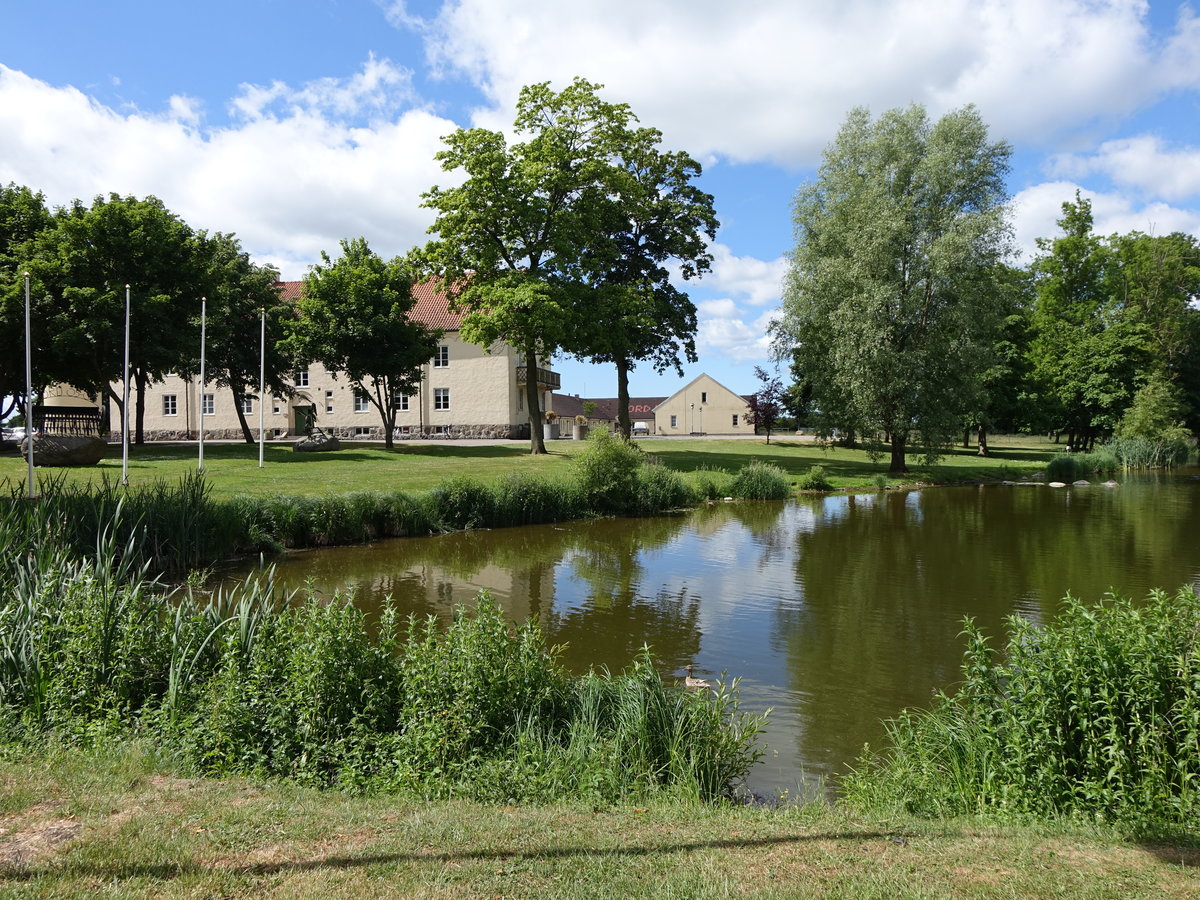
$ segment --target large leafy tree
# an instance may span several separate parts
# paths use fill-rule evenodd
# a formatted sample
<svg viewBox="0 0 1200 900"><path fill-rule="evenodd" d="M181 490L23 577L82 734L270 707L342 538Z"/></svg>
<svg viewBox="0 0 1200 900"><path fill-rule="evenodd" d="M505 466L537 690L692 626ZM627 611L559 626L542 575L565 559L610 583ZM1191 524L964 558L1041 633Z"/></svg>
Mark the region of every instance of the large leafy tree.
<svg viewBox="0 0 1200 900"><path fill-rule="evenodd" d="M126 284L131 286L130 368L135 395L135 441L142 443L146 386L194 358L199 339L198 316L205 268L194 231L153 196L141 199L113 195L96 198L89 208L78 201L56 215L53 227L41 232L32 243L29 264L45 302L46 358L43 374L94 394L105 393L121 407L122 398L112 385L122 380Z"/></svg>
<svg viewBox="0 0 1200 900"><path fill-rule="evenodd" d="M282 299L277 285L278 273L273 267L253 264L233 234L200 235L201 253L206 262L205 289L208 302L206 337L206 378L230 390L235 398L235 408L245 441L251 444L255 439L238 398L259 394L260 365L264 373L266 390L275 396L286 396L292 390L286 374L292 363L283 352L280 341L288 324L295 318L295 307ZM266 318L267 337L264 352L261 334L264 313ZM258 396L258 403L266 402L266 396Z"/></svg>
<svg viewBox="0 0 1200 900"><path fill-rule="evenodd" d="M1089 446L1098 438L1113 430L1136 393L1139 372L1146 371L1151 362L1146 330L1125 310L1117 284L1119 269L1111 245L1093 233L1091 203L1077 194L1074 202L1063 203L1063 216L1057 221L1063 233L1053 240L1039 239L1040 256L1034 262L1037 296L1033 317L1034 334L1030 350L1034 374L1051 403L1052 412L1074 447Z"/></svg>
<svg viewBox="0 0 1200 900"><path fill-rule="evenodd" d="M24 393L24 269L25 249L34 238L52 225L53 220L42 194L12 183L6 186L0 185L0 419L6 418Z"/></svg>
<svg viewBox="0 0 1200 900"><path fill-rule="evenodd" d="M304 280L304 293L298 305L298 317L291 323L282 349L300 364L319 362L331 373L344 374L355 389L364 395L380 415L387 448L392 449L398 398L414 392L422 377L421 366L434 356L441 333L409 318L414 304L412 276L401 258L385 261L361 238L341 241L342 255L335 261L322 252L323 263L314 265Z"/></svg>
<svg viewBox="0 0 1200 900"><path fill-rule="evenodd" d="M603 102L596 94L599 86L578 78L557 94L545 82L524 87L519 95L514 130L519 140L510 144L501 133L481 128L461 129L445 138L446 147L437 157L447 172L462 172L466 177L458 187L432 187L424 196L424 205L437 211L431 230L438 237L423 250L423 264L433 270L463 316L460 332L465 339L487 348L504 341L518 351L528 367L525 398L530 422L532 453L544 453L536 365L547 361L577 333L579 287L589 281L595 261L585 251L603 238L612 173L611 159L627 133L631 115L626 105Z"/></svg>
<svg viewBox="0 0 1200 900"><path fill-rule="evenodd" d="M986 124L971 105L931 122L923 107L887 111L874 121L866 109L854 109L825 153L817 179L799 188L794 204L796 239L785 284L783 314L775 332L780 353L795 350L811 383L825 434L838 429L891 436L891 472L906 472L906 455L912 434L929 460L955 435L977 401L980 374L988 363L996 317L996 272L1009 247L1004 180L1011 150L1006 143L989 141Z"/></svg>
<svg viewBox="0 0 1200 900"><path fill-rule="evenodd" d="M692 181L701 174L701 166L686 153L661 151L661 132L650 127L628 131L614 149L605 204L606 220L602 235L588 247L591 279L580 295L581 310L575 318L577 330L569 350L596 363L613 363L617 371L618 429L628 440L632 427L628 410L628 375L639 361L649 361L657 373L673 368L682 376L680 353L690 362L695 362L696 308L686 293L672 284L670 266L684 279L694 278L709 270L712 261L708 247L718 228L712 196L700 190Z"/></svg>

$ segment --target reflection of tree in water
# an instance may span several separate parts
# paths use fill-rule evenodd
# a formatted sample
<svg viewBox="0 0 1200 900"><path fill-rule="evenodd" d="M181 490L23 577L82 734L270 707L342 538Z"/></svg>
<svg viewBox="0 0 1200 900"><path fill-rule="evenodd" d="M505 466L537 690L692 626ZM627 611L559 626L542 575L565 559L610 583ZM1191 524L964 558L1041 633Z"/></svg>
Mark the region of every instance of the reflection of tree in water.
<svg viewBox="0 0 1200 900"><path fill-rule="evenodd" d="M560 582L554 611L542 619L545 634L552 642L568 645L563 659L576 670L603 665L615 670L624 667L643 645L650 645L665 668L674 668L693 657L700 647L699 602L685 587L674 591L647 585L643 555L671 542L689 522L685 516L634 520L609 520L577 533L577 541L567 559L571 582Z"/></svg>
<svg viewBox="0 0 1200 900"><path fill-rule="evenodd" d="M801 712L805 733L820 737L801 752L808 760L821 759L832 770L856 754L865 740L876 741L882 732L877 722L907 706L927 706L932 687L951 688L960 678L962 619L969 614L990 634L1002 635L1004 617L1012 613L1050 617L1064 593L1096 600L1111 587L1139 596L1155 585L1175 588L1195 572L1196 557L1186 549L1199 524L1194 492L1183 515L1162 516L1164 498L1117 494L1100 486L1066 490L1022 486L931 490L917 493L828 498L817 527L796 534L796 573L804 603L778 609L775 644L784 654L794 687L806 697Z"/></svg>

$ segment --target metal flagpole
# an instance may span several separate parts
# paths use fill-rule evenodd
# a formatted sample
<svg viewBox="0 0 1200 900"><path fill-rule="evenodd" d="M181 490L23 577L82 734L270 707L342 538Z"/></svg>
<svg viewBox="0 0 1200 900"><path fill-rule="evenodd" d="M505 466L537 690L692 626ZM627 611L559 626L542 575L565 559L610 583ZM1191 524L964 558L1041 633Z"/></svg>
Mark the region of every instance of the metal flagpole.
<svg viewBox="0 0 1200 900"><path fill-rule="evenodd" d="M205 413L204 402L205 370L206 305L206 298L202 296L200 363L198 393L198 472L203 472L204 466L204 417Z"/></svg>
<svg viewBox="0 0 1200 900"><path fill-rule="evenodd" d="M261 320L260 349L260 379L259 402L259 469L264 467L265 417L265 307L260 310Z"/></svg>
<svg viewBox="0 0 1200 900"><path fill-rule="evenodd" d="M34 462L33 405L31 351L30 273L24 272L25 303L25 380L26 384L25 403L25 431L27 448L26 453L28 466L27 485L27 496L31 501L34 497Z"/></svg>
<svg viewBox="0 0 1200 900"><path fill-rule="evenodd" d="M126 283L126 308L125 323L124 356L123 396L122 405L122 485L128 486L129 421L128 413L129 397L130 315L130 285Z"/></svg>

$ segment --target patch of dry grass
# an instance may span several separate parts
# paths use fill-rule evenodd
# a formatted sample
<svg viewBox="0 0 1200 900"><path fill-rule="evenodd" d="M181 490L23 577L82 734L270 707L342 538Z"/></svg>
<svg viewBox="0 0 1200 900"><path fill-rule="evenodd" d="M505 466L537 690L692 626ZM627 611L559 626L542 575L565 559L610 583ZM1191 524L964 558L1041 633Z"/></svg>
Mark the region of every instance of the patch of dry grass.
<svg viewBox="0 0 1200 900"><path fill-rule="evenodd" d="M938 897L1191 898L1200 893L1200 855L1194 847L1138 846L1114 835L1085 829L1000 827L865 820L834 809L705 808L670 805L600 809L567 806L511 807L324 794L287 785L179 778L152 757L128 749L106 754L63 753L0 764L4 792L23 790L28 807L5 813L0 841L0 893L6 896L223 897L723 897Z"/></svg>

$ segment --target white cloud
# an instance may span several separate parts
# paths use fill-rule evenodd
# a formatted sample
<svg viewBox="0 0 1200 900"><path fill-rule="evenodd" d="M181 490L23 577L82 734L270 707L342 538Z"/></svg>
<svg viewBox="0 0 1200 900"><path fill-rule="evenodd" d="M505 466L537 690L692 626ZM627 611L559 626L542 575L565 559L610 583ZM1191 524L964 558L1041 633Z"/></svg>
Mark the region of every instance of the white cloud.
<svg viewBox="0 0 1200 900"><path fill-rule="evenodd" d="M186 97L173 97L164 115L110 110L73 87L57 88L0 65L0 183L17 182L43 191L53 205L111 192L141 196L154 194L195 228L236 233L255 258L280 265L285 277L299 277L323 249L335 254L339 238L365 235L379 253L392 256L424 241L433 215L420 208L420 194L434 183L450 181L432 158L456 124L416 108L389 116L384 113L410 98L410 87L398 69L385 61L371 59L351 79L325 79L295 88L279 83L266 87L246 87L234 102L243 117L236 126L204 130L200 106ZM375 116L369 127L343 121L361 114Z"/></svg>
<svg viewBox="0 0 1200 900"><path fill-rule="evenodd" d="M1156 136L1142 135L1104 142L1092 155L1072 154L1057 156L1051 160L1049 168L1052 173L1068 177L1081 177L1095 173L1104 174L1116 184L1168 200L1180 201L1200 195L1200 147L1171 148Z"/></svg>
<svg viewBox="0 0 1200 900"><path fill-rule="evenodd" d="M781 295L781 288L787 265L783 256L773 260L764 260L749 256L737 256L724 244L716 243L711 246L713 261L712 273L705 276L703 283L710 288L744 298L745 302L752 306L761 306L778 303Z"/></svg>
<svg viewBox="0 0 1200 900"><path fill-rule="evenodd" d="M1200 235L1200 211L1177 208L1161 202L1139 203L1120 193L1091 191L1067 180L1040 184L1023 190L1013 198L1014 230L1019 250L1027 263L1036 253L1036 238L1054 239L1061 233L1056 221L1062 217L1062 203L1074 200L1077 189L1081 196L1091 201L1095 233L1103 236L1134 231L1160 235L1178 231Z"/></svg>
<svg viewBox="0 0 1200 900"><path fill-rule="evenodd" d="M740 4L695 0L684 15L672 0L583 0L565 5L555 0L449 0L436 18L417 23L403 3L393 5L393 20L424 31L434 63L474 80L493 104L477 121L503 127L522 85L550 79L559 87L577 75L604 83L609 97L629 102L645 122L664 129L668 143L700 156L720 154L735 160L771 160L791 165L813 164L851 106L867 104L877 111L915 101L926 103L934 114L970 102L977 103L997 134L1013 141L1041 141L1088 127L1098 118L1118 117L1148 105L1170 89L1200 87L1200 25L1186 8L1165 40L1151 34L1146 0L849 0L835 5L762 0Z"/></svg>

